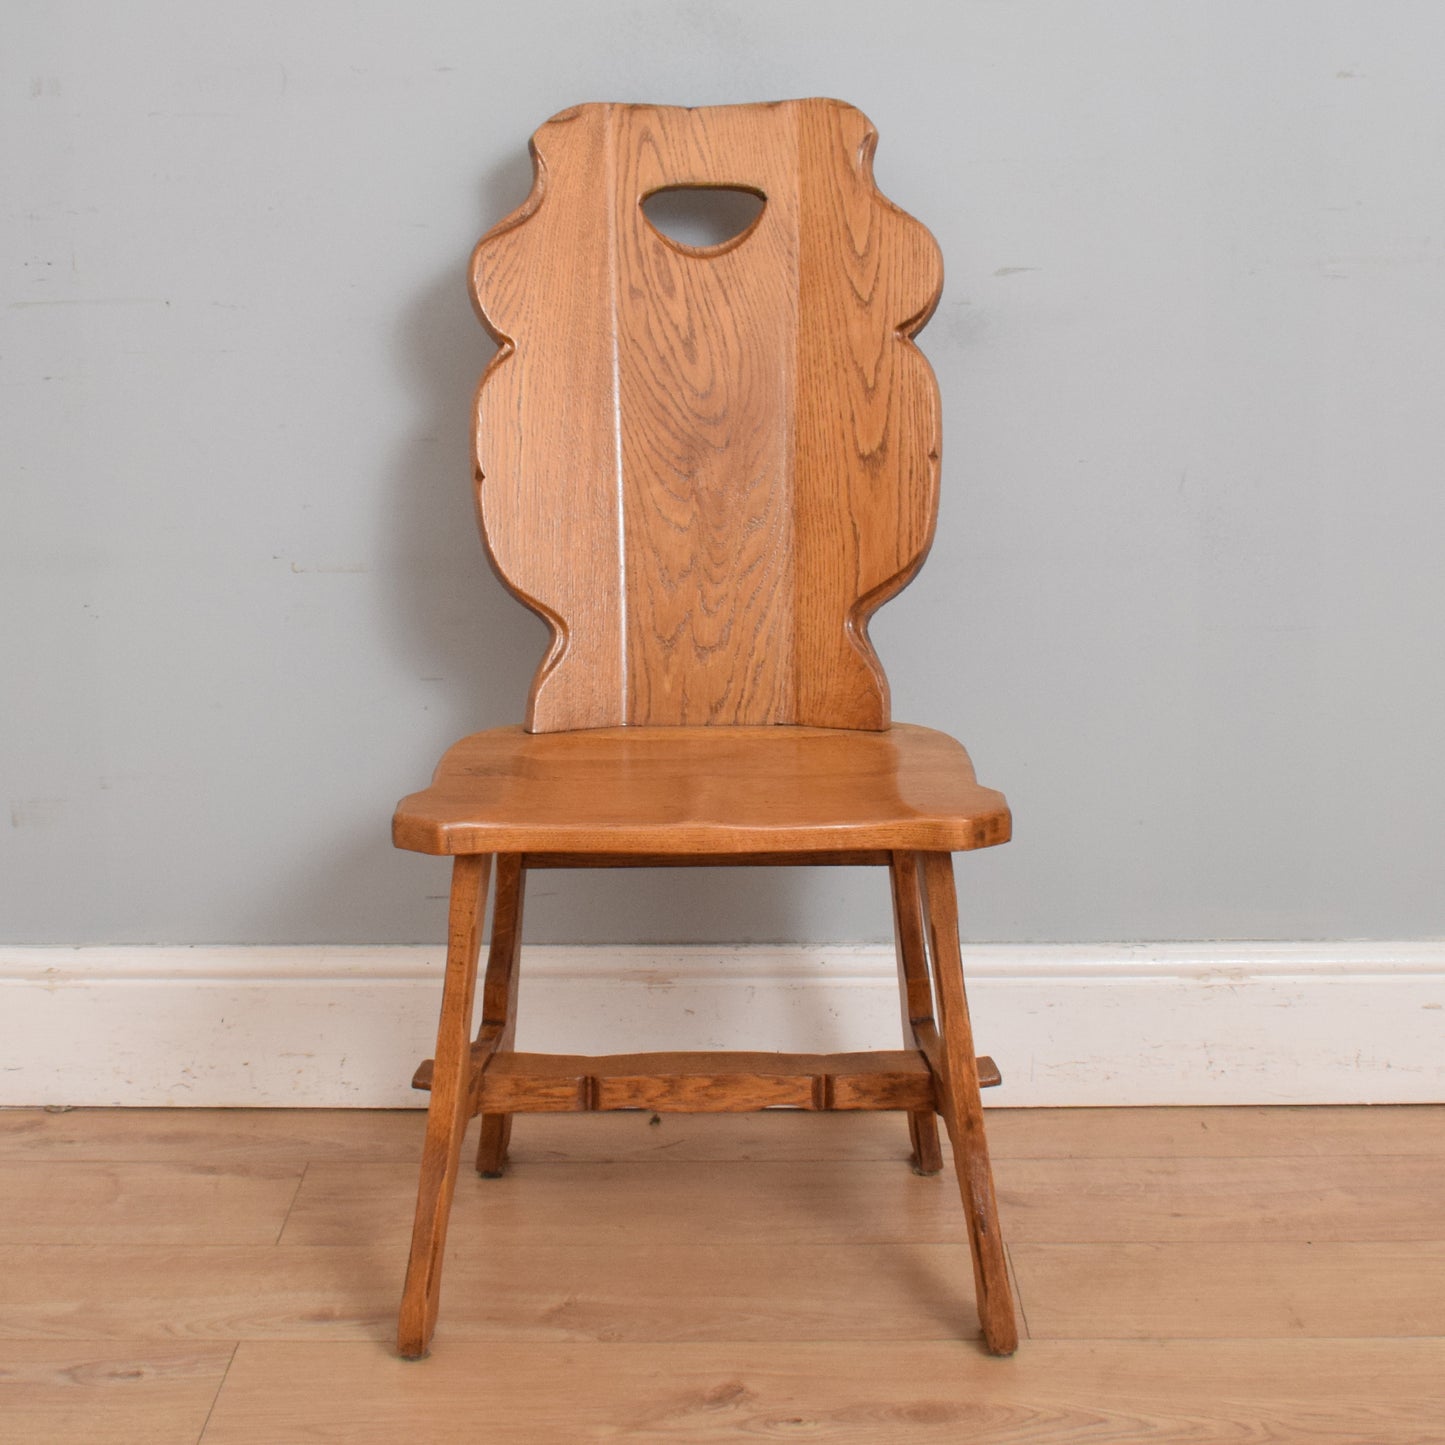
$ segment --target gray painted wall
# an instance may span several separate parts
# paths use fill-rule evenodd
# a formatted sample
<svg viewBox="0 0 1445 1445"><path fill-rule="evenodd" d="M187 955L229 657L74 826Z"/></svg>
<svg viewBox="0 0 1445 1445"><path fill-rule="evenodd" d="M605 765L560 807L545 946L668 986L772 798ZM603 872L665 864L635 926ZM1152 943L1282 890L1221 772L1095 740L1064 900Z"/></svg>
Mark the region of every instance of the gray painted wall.
<svg viewBox="0 0 1445 1445"><path fill-rule="evenodd" d="M921 578L875 625L900 717L953 730L1016 806L1017 842L960 865L968 934L990 940L1422 937L1445 933L1442 576L1445 337L1445 8L1437 4L1243 3L626 3L7 3L2 23L4 614L0 938L16 941L409 941L441 938L445 864L389 850L388 811L461 732L516 720L544 633L487 572L473 530L466 451L468 394L490 351L462 289L469 247L528 187L525 136L550 113L582 98L714 103L824 93L853 100L880 126L879 183L938 234L949 271L944 305L923 338L946 397L945 496L937 548ZM536 880L529 934L539 940L880 939L889 925L880 879L848 874L556 875Z"/></svg>

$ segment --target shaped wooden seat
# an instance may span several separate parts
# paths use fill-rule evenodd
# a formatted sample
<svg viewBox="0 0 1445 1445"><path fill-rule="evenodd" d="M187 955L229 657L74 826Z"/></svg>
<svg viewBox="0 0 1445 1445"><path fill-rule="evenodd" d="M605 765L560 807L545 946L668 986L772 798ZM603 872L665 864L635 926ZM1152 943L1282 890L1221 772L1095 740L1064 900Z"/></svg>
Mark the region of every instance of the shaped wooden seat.
<svg viewBox="0 0 1445 1445"><path fill-rule="evenodd" d="M430 787L401 801L393 825L397 846L453 858L448 954L436 1051L413 1079L430 1097L414 1231L397 1337L403 1356L425 1355L436 1322L447 1221L468 1121L481 1115L478 1171L501 1176L515 1113L566 1110L890 1109L907 1115L915 1168L941 1168L936 1117L948 1127L971 1246L985 1345L1006 1355L1018 1342L978 1093L999 1074L974 1052L960 960L951 854L1007 841L1011 820L1003 796L978 784L964 748L942 733L891 722L887 684L867 635L868 618L915 575L934 536L939 481L939 403L933 374L913 343L942 289L938 249L924 228L880 196L871 177L874 132L859 111L832 100L707 109L588 104L556 116L533 137L534 187L525 204L482 239L473 258L473 297L500 349L477 392L477 484L483 538L500 579L552 629L521 726L474 734L446 753ZM537 868L874 863L887 869L893 899L905 1048L860 1054L662 1053L581 1057L513 1050L525 879ZM762 207L736 236L690 246L657 230L645 208L662 191L747 191ZM487 892L496 883L478 1032L472 1035Z"/></svg>
<svg viewBox="0 0 1445 1445"><path fill-rule="evenodd" d="M518 728L492 730L464 739L445 754L431 788L402 800L395 814L396 845L425 853L642 853L667 854L919 849L957 851L1006 842L1011 818L1003 795L978 785L966 750L946 734L916 726L896 725L881 732L797 727L623 728L532 735Z"/></svg>

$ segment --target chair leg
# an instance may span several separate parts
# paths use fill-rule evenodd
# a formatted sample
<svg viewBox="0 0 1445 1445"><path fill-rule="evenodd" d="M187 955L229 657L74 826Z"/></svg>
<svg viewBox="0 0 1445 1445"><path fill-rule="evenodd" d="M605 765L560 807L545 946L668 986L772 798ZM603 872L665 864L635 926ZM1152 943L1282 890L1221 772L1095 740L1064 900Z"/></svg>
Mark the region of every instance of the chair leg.
<svg viewBox="0 0 1445 1445"><path fill-rule="evenodd" d="M398 1323L398 1351L403 1357L415 1359L426 1356L437 1315L441 1270L449 1213L458 1173L461 1147L471 1114L471 1025L481 931L491 864L489 855L458 856L454 865L450 906L448 952L413 1235Z"/></svg>
<svg viewBox="0 0 1445 1445"><path fill-rule="evenodd" d="M927 853L920 855L929 942L938 997L942 1066L942 1111L952 1146L968 1226L980 1319L988 1349L994 1354L1013 1354L1018 1344L1016 1320L999 1225L993 1179L987 1149L974 1044L966 1001L959 944L957 906L951 854Z"/></svg>
<svg viewBox="0 0 1445 1445"><path fill-rule="evenodd" d="M526 871L520 854L498 856L490 949L483 987L482 1020L477 1043L484 1044L496 1037L495 1052L503 1052L512 1048L516 1024L516 1008ZM487 1178L500 1178L504 1173L511 1128L512 1114L483 1114L476 1163L477 1172Z"/></svg>
<svg viewBox="0 0 1445 1445"><path fill-rule="evenodd" d="M912 853L893 853L889 870L905 1046L916 1046L915 1025L933 1021L933 1001L928 969L917 859ZM923 1175L932 1175L942 1170L942 1158L935 1112L922 1110L909 1112L908 1120L914 1170Z"/></svg>

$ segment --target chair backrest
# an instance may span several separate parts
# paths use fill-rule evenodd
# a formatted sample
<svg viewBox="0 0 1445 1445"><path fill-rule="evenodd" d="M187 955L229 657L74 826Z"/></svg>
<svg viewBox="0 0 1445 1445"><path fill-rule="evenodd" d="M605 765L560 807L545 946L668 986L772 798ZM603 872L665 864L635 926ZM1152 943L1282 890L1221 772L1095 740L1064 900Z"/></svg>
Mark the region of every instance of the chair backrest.
<svg viewBox="0 0 1445 1445"><path fill-rule="evenodd" d="M525 726L536 732L621 725L798 724L877 730L889 726L888 684L866 635L869 616L914 576L931 542L937 512L940 424L936 379L910 339L929 319L942 288L941 258L931 234L877 191L870 167L877 134L861 112L834 100L691 109L595 103L559 113L533 136L534 185L526 202L478 243L471 272L478 311L500 347L477 396L478 497L483 534L500 577L554 632L533 684ZM659 190L737 188L764 198L760 214L739 236L693 249L660 233L642 207Z"/></svg>

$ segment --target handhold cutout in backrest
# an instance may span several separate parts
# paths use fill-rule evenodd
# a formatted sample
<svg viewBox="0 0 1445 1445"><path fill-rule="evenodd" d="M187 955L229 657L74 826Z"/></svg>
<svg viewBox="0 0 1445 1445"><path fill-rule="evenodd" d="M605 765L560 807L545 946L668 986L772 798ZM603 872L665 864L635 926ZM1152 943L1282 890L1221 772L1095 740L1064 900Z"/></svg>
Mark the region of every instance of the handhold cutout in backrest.
<svg viewBox="0 0 1445 1445"><path fill-rule="evenodd" d="M760 218L766 197L752 188L721 186L666 186L644 197L641 204L645 218L658 233L688 251L696 253L706 252L743 238Z"/></svg>
<svg viewBox="0 0 1445 1445"><path fill-rule="evenodd" d="M874 132L861 113L836 101L699 109L587 104L552 119L532 139L536 180L526 204L482 239L474 256L473 287L483 319L503 348L485 376L476 401L479 504L488 550L505 583L552 626L553 642L533 684L526 726L535 731L631 724L789 723L875 729L888 726L887 683L866 636L867 618L914 575L932 538L937 496L940 409L932 371L910 340L931 314L942 284L937 248L926 230L880 195L871 177ZM734 238L697 249L656 230L647 201L697 190L742 189L768 199Z"/></svg>

